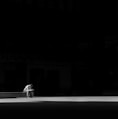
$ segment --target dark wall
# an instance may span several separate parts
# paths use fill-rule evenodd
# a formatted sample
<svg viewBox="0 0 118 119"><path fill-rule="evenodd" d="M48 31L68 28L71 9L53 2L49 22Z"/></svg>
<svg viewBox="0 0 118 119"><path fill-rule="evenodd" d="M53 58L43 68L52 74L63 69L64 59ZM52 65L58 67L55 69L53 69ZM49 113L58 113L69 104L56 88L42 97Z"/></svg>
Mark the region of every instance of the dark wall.
<svg viewBox="0 0 118 119"><path fill-rule="evenodd" d="M30 81L33 85L35 90L35 96L56 96L59 91L60 87L59 86L59 71L57 70L49 70L45 71L44 69L38 68L34 68L36 69L31 69L30 72Z"/></svg>
<svg viewBox="0 0 118 119"><path fill-rule="evenodd" d="M4 68L4 79L5 81L4 86L4 90L2 91L6 91L11 92L9 91L14 92L18 92L16 91L21 92L22 92L24 88L27 84L26 73L26 64L21 63L9 66L10 62L7 66L9 68Z"/></svg>

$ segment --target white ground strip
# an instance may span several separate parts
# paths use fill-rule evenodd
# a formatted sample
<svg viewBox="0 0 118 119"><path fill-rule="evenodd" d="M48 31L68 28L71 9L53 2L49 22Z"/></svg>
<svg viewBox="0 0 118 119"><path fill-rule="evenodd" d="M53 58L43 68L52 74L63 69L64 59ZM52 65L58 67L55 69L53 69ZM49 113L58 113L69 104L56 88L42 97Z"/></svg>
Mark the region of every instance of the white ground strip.
<svg viewBox="0 0 118 119"><path fill-rule="evenodd" d="M102 96L97 97L99 96L94 97L96 96L93 97L85 96L82 97L40 97L26 98L12 98L0 99L0 103L15 103L30 102L45 102L46 101L53 102L51 101L56 102L118 102L118 96L104 96L106 97Z"/></svg>

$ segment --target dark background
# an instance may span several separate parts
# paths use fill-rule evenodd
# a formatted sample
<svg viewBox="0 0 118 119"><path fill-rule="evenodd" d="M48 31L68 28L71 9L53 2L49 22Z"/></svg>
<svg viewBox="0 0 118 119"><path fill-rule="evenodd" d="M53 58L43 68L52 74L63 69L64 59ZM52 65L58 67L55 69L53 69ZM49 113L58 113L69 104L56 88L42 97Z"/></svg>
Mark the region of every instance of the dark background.
<svg viewBox="0 0 118 119"><path fill-rule="evenodd" d="M86 2L79 0L62 0L58 1L54 0L30 0L32 1L21 0L17 1L13 0L9 1L5 0L0 2L1 16L1 39L0 43L1 71L1 77L3 77L4 83L1 83L1 91L18 91L22 90L27 83L33 83L35 91L36 96L42 95L44 96L49 95L49 96L53 95L55 96L62 95L101 95L104 90L114 91L118 92L118 83L117 56L118 52L117 48L118 42L117 28L118 24L118 5L117 1L95 1L94 3L91 1ZM50 65L50 62L56 63L55 68L60 62L64 65L69 65L71 70L71 75L70 77L71 81L71 85L69 89L65 89L61 90L59 84L59 71L56 69L49 70L45 75L45 65L42 70L42 68L34 69L34 68L29 71L29 75L27 76L27 64L35 64L36 61L40 62L44 62ZM41 81L40 85L37 84ZM28 79L27 77L31 77Z"/></svg>

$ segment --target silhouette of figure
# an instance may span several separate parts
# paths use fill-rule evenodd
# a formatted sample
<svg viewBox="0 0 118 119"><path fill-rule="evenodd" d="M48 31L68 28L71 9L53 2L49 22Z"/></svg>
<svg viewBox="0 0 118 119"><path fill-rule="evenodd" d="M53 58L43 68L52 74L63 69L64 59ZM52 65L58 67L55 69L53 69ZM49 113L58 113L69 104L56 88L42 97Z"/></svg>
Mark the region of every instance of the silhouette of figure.
<svg viewBox="0 0 118 119"><path fill-rule="evenodd" d="M31 84L27 84L29 85L26 85L23 91L24 92L26 92L27 97L33 97L34 95L34 91L33 93L34 89L32 89L33 85Z"/></svg>

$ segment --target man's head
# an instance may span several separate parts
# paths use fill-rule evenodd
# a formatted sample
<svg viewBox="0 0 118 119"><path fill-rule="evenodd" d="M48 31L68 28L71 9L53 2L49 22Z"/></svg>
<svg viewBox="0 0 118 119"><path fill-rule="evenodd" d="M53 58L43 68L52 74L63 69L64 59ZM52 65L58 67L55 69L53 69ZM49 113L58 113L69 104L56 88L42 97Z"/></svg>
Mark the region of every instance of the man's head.
<svg viewBox="0 0 118 119"><path fill-rule="evenodd" d="M28 84L28 86L30 89L34 87L33 86L32 84Z"/></svg>

